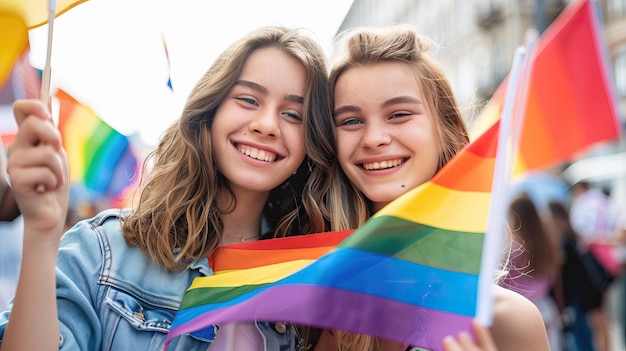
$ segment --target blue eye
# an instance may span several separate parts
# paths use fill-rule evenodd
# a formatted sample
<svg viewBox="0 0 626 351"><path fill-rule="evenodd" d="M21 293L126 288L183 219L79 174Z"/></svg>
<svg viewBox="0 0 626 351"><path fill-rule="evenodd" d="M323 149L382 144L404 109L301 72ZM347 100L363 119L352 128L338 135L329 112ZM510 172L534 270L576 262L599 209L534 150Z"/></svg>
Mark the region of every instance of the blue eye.
<svg viewBox="0 0 626 351"><path fill-rule="evenodd" d="M395 113L390 116L391 119L404 117L410 115L411 115L411 113L403 112L397 112L399 113Z"/></svg>
<svg viewBox="0 0 626 351"><path fill-rule="evenodd" d="M340 126L347 125L352 125L361 124L362 122L356 118L350 118L343 121L344 122L339 123Z"/></svg>
<svg viewBox="0 0 626 351"><path fill-rule="evenodd" d="M251 105L257 106L258 104L255 99L247 97L238 97L237 100L244 102Z"/></svg>
<svg viewBox="0 0 626 351"><path fill-rule="evenodd" d="M291 112L282 112L290 118L295 119L299 121L302 121L302 117L299 114Z"/></svg>

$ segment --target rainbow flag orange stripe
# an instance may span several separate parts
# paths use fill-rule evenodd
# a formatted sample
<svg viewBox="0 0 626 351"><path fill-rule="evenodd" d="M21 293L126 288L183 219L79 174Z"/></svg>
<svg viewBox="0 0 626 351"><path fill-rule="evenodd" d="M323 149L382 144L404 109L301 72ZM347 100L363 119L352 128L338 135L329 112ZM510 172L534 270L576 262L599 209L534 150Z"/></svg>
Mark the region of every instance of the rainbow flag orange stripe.
<svg viewBox="0 0 626 351"><path fill-rule="evenodd" d="M98 117L92 109L80 103L64 91L59 89L55 95L58 99L60 104L59 117L59 129L62 135L64 147L67 153L70 169L70 179L72 183L79 182L96 195L115 199L127 188L133 184L132 180L138 170L138 161L127 137L118 132Z"/></svg>
<svg viewBox="0 0 626 351"><path fill-rule="evenodd" d="M315 260L335 247L349 235L353 232L353 230L347 231L324 233L308 236L297 236L284 238L272 241L272 245L268 245L266 241L262 241L243 243L236 245L231 245L221 248L209 257L209 264L215 272L231 271L245 269L291 261L301 259Z"/></svg>

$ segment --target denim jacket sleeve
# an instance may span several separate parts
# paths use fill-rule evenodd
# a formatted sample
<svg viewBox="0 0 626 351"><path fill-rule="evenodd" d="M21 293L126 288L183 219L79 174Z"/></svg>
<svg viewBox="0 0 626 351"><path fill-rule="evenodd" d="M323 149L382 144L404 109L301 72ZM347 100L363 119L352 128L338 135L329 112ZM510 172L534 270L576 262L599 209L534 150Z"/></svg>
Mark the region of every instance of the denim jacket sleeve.
<svg viewBox="0 0 626 351"><path fill-rule="evenodd" d="M201 274L211 274L207 261L197 263L182 271L171 273L159 268L138 249L128 247L122 235L119 220L120 210L111 210L103 212L92 219L80 222L63 236L60 242L56 269L57 301L60 335L60 350L162 350L165 338L184 292L193 278ZM206 350L212 339L203 339L184 335L168 345L168 350ZM0 344L10 314L11 304L8 309L0 315Z"/></svg>
<svg viewBox="0 0 626 351"><path fill-rule="evenodd" d="M122 236L120 224L120 210L107 210L90 219L80 222L66 233L60 241L56 271L57 301L60 335L60 350L163 350L165 339L184 293L196 276L213 274L206 258L192 264L182 271L169 272L160 268L137 248L130 248ZM263 337L266 351L290 351L303 348L296 344L295 328L292 324L257 322L257 326ZM182 335L170 341L167 350L206 350L217 334L217 326L213 326L200 335ZM0 316L0 345L10 314L11 304Z"/></svg>

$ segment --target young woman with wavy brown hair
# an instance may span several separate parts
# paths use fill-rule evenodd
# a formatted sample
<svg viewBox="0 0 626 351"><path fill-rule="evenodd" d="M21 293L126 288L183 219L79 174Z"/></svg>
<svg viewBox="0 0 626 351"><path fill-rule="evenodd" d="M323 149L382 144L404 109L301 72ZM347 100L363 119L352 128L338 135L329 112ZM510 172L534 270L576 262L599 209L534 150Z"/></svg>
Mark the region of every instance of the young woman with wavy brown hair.
<svg viewBox="0 0 626 351"><path fill-rule="evenodd" d="M22 266L16 296L6 311L0 315L0 341L2 350L151 350L163 348L165 338L184 292L195 277L212 274L207 258L208 254L223 245L269 237L324 231L329 215L324 209L324 192L330 186L328 160L334 145L324 143L321 135L332 135L327 72L324 55L318 44L302 31L278 27L266 27L251 32L225 50L195 86L181 115L163 134L158 145L145 161L146 174L142 177L131 208L123 210L108 210L78 224L63 235L62 226L68 199L68 172L67 159L49 114L41 103L33 100L15 102L14 109L20 129L8 165L13 191L24 217L24 242ZM257 349L292 350L302 347L294 326L267 322L215 326L202 334L184 335L169 342L168 350L208 349L217 350Z"/></svg>

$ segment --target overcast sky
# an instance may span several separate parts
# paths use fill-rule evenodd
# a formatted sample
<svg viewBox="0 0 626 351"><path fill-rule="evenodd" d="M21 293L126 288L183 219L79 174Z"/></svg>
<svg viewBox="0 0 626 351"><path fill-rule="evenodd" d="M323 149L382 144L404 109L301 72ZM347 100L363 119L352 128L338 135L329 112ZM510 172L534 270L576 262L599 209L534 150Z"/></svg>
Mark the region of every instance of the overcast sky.
<svg viewBox="0 0 626 351"><path fill-rule="evenodd" d="M265 25L283 25L310 29L329 55L331 42L353 0L235 0L224 1L202 0L89 0L58 17L55 22L52 55L52 89L61 88L95 110L102 119L124 134L139 132L143 141L153 146L162 131L176 118L191 88L222 50L228 45L254 28ZM48 25L30 31L31 63L40 70L44 66ZM166 40L170 59L173 93L167 86L168 66L161 38Z"/></svg>

